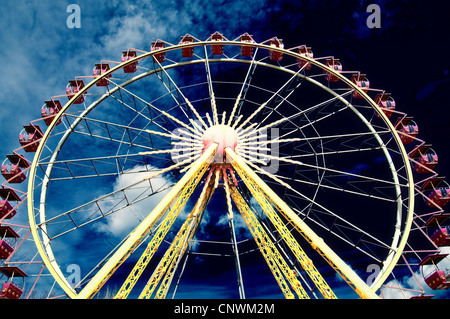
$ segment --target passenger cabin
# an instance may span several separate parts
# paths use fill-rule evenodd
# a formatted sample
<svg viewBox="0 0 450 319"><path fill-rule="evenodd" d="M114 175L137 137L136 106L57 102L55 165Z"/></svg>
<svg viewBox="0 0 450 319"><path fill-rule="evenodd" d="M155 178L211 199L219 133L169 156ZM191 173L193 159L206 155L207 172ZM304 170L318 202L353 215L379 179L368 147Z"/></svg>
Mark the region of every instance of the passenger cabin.
<svg viewBox="0 0 450 319"><path fill-rule="evenodd" d="M439 213L432 214L430 217L424 224L425 227L431 227L437 225L443 225L447 220L450 216L450 214L449 213L441 212L437 212Z"/></svg>
<svg viewBox="0 0 450 319"><path fill-rule="evenodd" d="M247 57L248 57L252 56L253 52L253 48L252 46L243 44L243 45L240 46L241 50L241 55ZM245 33L240 37L240 41L243 43L253 43L255 42L252 37L252 36L247 33Z"/></svg>
<svg viewBox="0 0 450 319"><path fill-rule="evenodd" d="M418 264L422 266L427 265L433 265L434 267L433 271L424 278L426 283L430 288L434 290L441 289L446 289L450 287L450 281L447 280L450 279L450 275L447 270L442 270L438 268L438 263L448 256L448 254L442 254L438 253L436 254L432 254L425 257L425 258Z"/></svg>
<svg viewBox="0 0 450 319"><path fill-rule="evenodd" d="M185 58L189 57L193 57L194 51L194 47L192 46L186 46L181 49L182 53L182 57L186 57ZM187 45L193 43L194 43L194 37L188 34L185 34L187 35L181 37L181 39L180 44Z"/></svg>
<svg viewBox="0 0 450 319"><path fill-rule="evenodd" d="M13 155L6 155L7 158L4 161L1 167L1 172L5 179L10 183L19 183L23 182L26 178L26 176L22 169L28 168L29 166L28 161L21 155L15 154Z"/></svg>
<svg viewBox="0 0 450 319"><path fill-rule="evenodd" d="M302 56L309 57L307 58L313 59L314 56L312 50L311 52L311 47L310 47L303 46L298 49L298 53ZM298 59L299 67L304 69L307 70L311 69L312 64L301 58Z"/></svg>
<svg viewBox="0 0 450 319"><path fill-rule="evenodd" d="M213 44L212 47L212 55L222 55L223 53L223 45L221 44ZM220 43L221 42L224 40L224 36L218 32L215 32L215 33L211 35L211 41L214 42Z"/></svg>
<svg viewBox="0 0 450 319"><path fill-rule="evenodd" d="M445 179L445 177L432 177L434 178L427 179L425 183L421 186L420 190L424 193L428 193L427 198L426 196L425 202L429 207L436 208L441 208L447 204L450 200L450 188L448 185L440 186ZM446 184L448 183L443 183Z"/></svg>
<svg viewBox="0 0 450 319"><path fill-rule="evenodd" d="M129 51L123 51L121 61L124 62L131 60L137 57L137 52L132 50L127 50ZM133 73L137 71L137 67L138 63L136 60L135 62L128 64L127 65L123 67L124 72L127 73Z"/></svg>
<svg viewBox="0 0 450 319"><path fill-rule="evenodd" d="M66 88L66 93L69 100L70 100L77 94L85 87L84 82L81 80L70 80L69 83ZM81 104L83 103L85 99L84 94L82 94L72 103L75 104Z"/></svg>
<svg viewBox="0 0 450 319"><path fill-rule="evenodd" d="M23 293L22 289L21 289L11 282L5 282L2 287L2 289L0 293L0 299L19 299Z"/></svg>
<svg viewBox="0 0 450 319"><path fill-rule="evenodd" d="M6 259L10 257L10 255L14 252L14 248L4 240L0 239L0 259Z"/></svg>
<svg viewBox="0 0 450 319"><path fill-rule="evenodd" d="M430 238L434 242L436 246L441 247L446 246L450 246L450 235L449 237L450 230L450 226L443 226L438 228Z"/></svg>
<svg viewBox="0 0 450 319"><path fill-rule="evenodd" d="M278 48L283 49L284 47L283 40L275 37L270 40L269 45L274 48ZM281 52L274 50L269 50L269 58L273 61L281 61L282 59L282 52Z"/></svg>
<svg viewBox="0 0 450 319"><path fill-rule="evenodd" d="M379 93L375 98L375 103L380 107L387 118L391 117L394 110L395 110L396 104L395 100L392 97L390 93Z"/></svg>
<svg viewBox="0 0 450 319"><path fill-rule="evenodd" d="M417 125L412 119L412 117L406 117L404 118L399 118L396 123L395 126L396 129L399 134L401 140L403 144L410 144L414 142L418 133L419 129Z"/></svg>
<svg viewBox="0 0 450 319"><path fill-rule="evenodd" d="M15 216L17 212L16 211L13 206L13 205L9 202L14 201L18 202L22 200L20 198L15 191L9 188L5 188L4 187L0 188L0 197L2 198L0 202L0 221L4 219L10 219ZM2 232L0 230L0 237L2 236Z"/></svg>
<svg viewBox="0 0 450 319"><path fill-rule="evenodd" d="M441 208L445 206L450 200L450 187L440 187L438 188L433 190L429 196L428 197L426 202L428 206L432 207L436 207L437 206Z"/></svg>
<svg viewBox="0 0 450 319"><path fill-rule="evenodd" d="M427 173L432 173L434 169L438 163L438 157L436 153L431 149L431 145L427 144L417 146L410 154L409 157L417 162L414 166L414 170L418 173L422 174Z"/></svg>
<svg viewBox="0 0 450 319"><path fill-rule="evenodd" d="M330 58L332 59L327 59L325 64L328 67L335 71L335 72L340 73L342 72L342 64L341 64L339 59L338 59ZM339 77L330 72L326 71L325 72L325 77L328 82L335 82L339 81Z"/></svg>
<svg viewBox="0 0 450 319"><path fill-rule="evenodd" d="M159 40L155 42L152 42L151 47L151 51L155 51L157 50L164 49L165 47L165 43L162 41ZM159 53L154 55L153 57L153 61L155 62L158 61L159 63L163 63L165 60L166 52L162 52L164 53Z"/></svg>
<svg viewBox="0 0 450 319"><path fill-rule="evenodd" d="M99 63L101 64L95 64L93 71L94 78L96 79L99 77L100 77L110 70L110 68L109 64L103 63ZM109 79L113 76L110 74L102 78L98 81L96 82L96 86L102 87L107 86L108 86L110 82Z"/></svg>
<svg viewBox="0 0 450 319"><path fill-rule="evenodd" d="M361 89L364 93L367 93L370 86L370 83L365 74L355 74L353 75L352 76L351 81L356 84L357 87ZM363 98L363 97L359 91L355 90L354 90L352 94L353 97L356 98Z"/></svg>
<svg viewBox="0 0 450 319"><path fill-rule="evenodd" d="M41 110L41 114L47 126L49 126L52 122L56 115L60 112L62 108L61 104L59 100L52 100L50 101L45 101L45 103ZM61 124L61 119L60 118L56 124L57 125Z"/></svg>
<svg viewBox="0 0 450 319"><path fill-rule="evenodd" d="M43 137L43 133L39 126L35 125L26 125L19 136L19 141L23 148L26 152L36 152L37 149L39 144L39 140Z"/></svg>
<svg viewBox="0 0 450 319"><path fill-rule="evenodd" d="M12 282L13 278L28 277L28 275L18 267L6 266L0 268L0 272L7 276L9 279L4 284L3 282L2 288L0 292L0 299L19 299L23 293L23 290L16 285L16 284Z"/></svg>
<svg viewBox="0 0 450 319"><path fill-rule="evenodd" d="M20 237L17 232L14 231L11 226L5 226L0 224L0 238L13 238L15 239L20 238Z"/></svg>

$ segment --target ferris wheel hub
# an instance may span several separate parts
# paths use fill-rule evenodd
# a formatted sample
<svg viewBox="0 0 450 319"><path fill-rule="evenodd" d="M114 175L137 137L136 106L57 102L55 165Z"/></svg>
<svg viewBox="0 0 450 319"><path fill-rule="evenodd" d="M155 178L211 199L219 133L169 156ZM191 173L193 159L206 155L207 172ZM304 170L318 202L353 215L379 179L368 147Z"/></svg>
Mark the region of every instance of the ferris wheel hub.
<svg viewBox="0 0 450 319"><path fill-rule="evenodd" d="M222 124L218 124L220 125L215 125L208 128L204 133L202 137L202 141L205 149L207 149L213 142L218 144L216 151L216 155L225 155L225 148L229 147L234 150L237 145L238 135L236 131L230 126Z"/></svg>

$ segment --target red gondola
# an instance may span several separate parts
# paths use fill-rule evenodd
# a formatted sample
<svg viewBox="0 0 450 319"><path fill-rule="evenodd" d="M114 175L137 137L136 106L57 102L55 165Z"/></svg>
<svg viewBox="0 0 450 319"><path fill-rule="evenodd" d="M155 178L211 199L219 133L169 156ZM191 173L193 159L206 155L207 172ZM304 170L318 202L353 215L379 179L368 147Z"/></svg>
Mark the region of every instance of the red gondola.
<svg viewBox="0 0 450 319"><path fill-rule="evenodd" d="M223 53L223 45L221 44L213 44L212 47L212 55L222 55ZM211 41L214 42L221 42L224 40L224 36L218 32L215 32L215 33L211 35Z"/></svg>
<svg viewBox="0 0 450 319"><path fill-rule="evenodd" d="M247 45L243 44L240 48L241 48L241 55L244 56L248 57L252 56L253 52L253 50L252 46ZM253 43L255 42L252 37L252 36L247 33L245 33L240 37L240 41L244 43Z"/></svg>
<svg viewBox="0 0 450 319"><path fill-rule="evenodd" d="M137 52L132 50L127 50L129 51L123 51L121 61L124 62L131 60L137 57ZM138 63L137 61L134 62L129 64L123 67L124 72L127 73L133 73L137 71L137 67Z"/></svg>
<svg viewBox="0 0 450 319"><path fill-rule="evenodd" d="M185 57L193 57L194 49L194 47L192 46L186 46L188 47L183 47L181 51L182 51L182 56ZM185 36L181 37L180 45L181 44L190 44L194 42L194 39L192 35L186 34Z"/></svg>
<svg viewBox="0 0 450 319"><path fill-rule="evenodd" d="M15 154L13 155L6 155L6 158L1 167L1 173L9 183L19 183L23 182L26 178L26 176L22 170L23 168L27 168L30 166L26 160L22 155Z"/></svg>
<svg viewBox="0 0 450 319"><path fill-rule="evenodd" d="M424 277L425 281L428 286L434 290L441 289L446 289L450 287L450 282L447 280L450 276L447 269L445 270L440 269L438 266L439 263L449 255L447 254L442 254L436 253L438 254L432 254L425 257L419 264L421 266L428 265L432 265L435 267L431 273Z"/></svg>
<svg viewBox="0 0 450 319"><path fill-rule="evenodd" d="M427 144L423 144L425 145L420 145L415 148L410 154L410 158L415 160L417 162L414 166L414 170L418 173L431 173L438 163L438 157L436 153L431 149L431 145Z"/></svg>
<svg viewBox="0 0 450 319"><path fill-rule="evenodd" d="M84 82L81 80L70 80L69 83L66 88L66 93L68 97L69 101L70 100L80 91L85 87ZM72 103L75 104L81 104L84 102L85 98L84 99L84 94L82 94Z"/></svg>
<svg viewBox="0 0 450 319"><path fill-rule="evenodd" d="M21 296L23 292L22 290L11 282L7 282L3 284L2 289L0 293L0 299L19 299Z"/></svg>
<svg viewBox="0 0 450 319"><path fill-rule="evenodd" d="M0 220L4 218L7 219L9 219L15 216L17 212L16 211L11 204L6 200L1 200L0 203Z"/></svg>
<svg viewBox="0 0 450 319"><path fill-rule="evenodd" d="M49 101L45 101L45 103L41 110L41 114L47 126L49 126L57 114L61 111L62 107L60 101L58 100L55 101L53 100ZM59 121L55 124L57 125L61 123L61 120L57 120Z"/></svg>
<svg viewBox="0 0 450 319"><path fill-rule="evenodd" d="M326 66L327 66L337 72L340 73L342 72L342 64L341 64L339 59L335 59L334 58L330 59L327 59L326 62ZM340 78L330 72L325 71L325 77L328 82L337 82L339 79Z"/></svg>
<svg viewBox="0 0 450 319"><path fill-rule="evenodd" d="M442 289L446 289L450 287L450 282L447 281L447 277L444 271L442 270L438 270L428 275L425 279L426 284L432 289L435 290Z"/></svg>
<svg viewBox="0 0 450 319"><path fill-rule="evenodd" d="M355 74L353 75L352 76L352 82L356 84L358 88L361 88L364 93L367 93L370 86L370 83L365 74ZM363 96L356 90L354 90L352 94L354 98L363 98Z"/></svg>
<svg viewBox="0 0 450 319"><path fill-rule="evenodd" d="M311 47L309 47L303 46L299 48L298 53L302 56L304 56L312 59L314 56L312 50L311 52ZM301 68L305 68L303 69L307 70L311 69L312 64L303 59L299 58L301 59L298 59L300 69Z"/></svg>
<svg viewBox="0 0 450 319"><path fill-rule="evenodd" d="M269 50L269 56L272 61L281 61L282 59L282 52L281 52L274 50ZM282 39L279 39L275 37L276 38L271 39L269 44L270 46L275 48L279 48L283 49L284 47L284 43L283 45Z"/></svg>
<svg viewBox="0 0 450 319"><path fill-rule="evenodd" d="M418 133L419 129L417 125L412 119L412 117L406 117L404 118L398 119L396 124L395 126L397 131L399 132L400 138L403 144L411 144L415 140Z"/></svg>
<svg viewBox="0 0 450 319"><path fill-rule="evenodd" d="M155 42L152 42L151 49L151 51L154 51L159 50L165 48L165 44L163 41L159 41L159 40ZM166 52L162 52L164 53L160 53L153 56L154 61L158 61L159 63L163 63L165 60Z"/></svg>
<svg viewBox="0 0 450 319"><path fill-rule="evenodd" d="M381 108L383 112L387 117L388 118L390 118L394 110L395 110L396 104L395 100L392 97L390 93L379 93L375 98L375 103Z"/></svg>
<svg viewBox="0 0 450 319"><path fill-rule="evenodd" d="M19 202L21 200L20 198L15 191L9 188L0 188L0 196L2 199L0 202L0 220L5 219L10 219L15 216L17 212L16 211L13 206L10 202L15 201ZM0 233L0 238L2 234L3 233Z"/></svg>
<svg viewBox="0 0 450 319"><path fill-rule="evenodd" d="M109 64L99 63L101 64L95 64L93 71L94 78L96 79L102 75L110 70L110 68ZM109 79L112 75L110 73L109 75L104 77L95 84L98 86L105 86L109 85L110 82Z"/></svg>
<svg viewBox="0 0 450 319"><path fill-rule="evenodd" d="M450 187L439 187L441 188L434 189L428 197L426 201L427 205L431 207L435 207L437 206L441 208L447 204L450 200Z"/></svg>
<svg viewBox="0 0 450 319"><path fill-rule="evenodd" d="M450 246L450 238L449 234L450 228L449 226L445 226L437 229L434 234L430 237L433 242L439 247L446 246Z"/></svg>
<svg viewBox="0 0 450 319"><path fill-rule="evenodd" d="M7 259L14 251L14 249L4 240L0 240L0 259Z"/></svg>
<svg viewBox="0 0 450 319"><path fill-rule="evenodd" d="M20 277L24 278L29 276L24 272L20 268L12 266L7 266L5 267L0 267L0 272L9 277L9 280L3 284L0 293L0 299L19 299L23 293L23 289L21 289L11 281L14 278Z"/></svg>
<svg viewBox="0 0 450 319"><path fill-rule="evenodd" d="M26 125L28 126L24 126L24 131L23 129L19 136L19 141L23 148L26 152L36 152L37 149L39 144L39 140L43 137L43 133L39 126L33 125Z"/></svg>

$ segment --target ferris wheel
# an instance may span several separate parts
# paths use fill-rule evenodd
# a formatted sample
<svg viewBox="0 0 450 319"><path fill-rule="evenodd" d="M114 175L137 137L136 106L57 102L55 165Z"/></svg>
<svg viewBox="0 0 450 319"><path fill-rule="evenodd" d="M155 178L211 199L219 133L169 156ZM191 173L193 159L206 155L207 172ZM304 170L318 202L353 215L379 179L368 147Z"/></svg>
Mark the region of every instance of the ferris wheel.
<svg viewBox="0 0 450 319"><path fill-rule="evenodd" d="M316 57L306 44L285 49L282 39L275 37L257 43L248 32L231 40L216 31L204 41L186 33L176 44L159 39L152 43L148 51L131 48L123 51L118 61L103 60L94 65L92 74L79 76L69 81L65 90L44 102L40 118L30 122L19 135L20 147L6 156L1 168L5 180L1 189L0 229L2 298L200 298L204 297L255 298L388 298L400 295L407 298L431 298L424 288L447 289L450 284L446 247L450 245L446 214L443 208L450 199L450 186L434 171L438 158L432 147L418 138L418 126L414 119L398 110L392 94L372 87L367 75L357 71L346 70L340 60L332 56ZM412 288L401 283L405 275L418 283ZM378 269L370 277L366 269Z"/></svg>

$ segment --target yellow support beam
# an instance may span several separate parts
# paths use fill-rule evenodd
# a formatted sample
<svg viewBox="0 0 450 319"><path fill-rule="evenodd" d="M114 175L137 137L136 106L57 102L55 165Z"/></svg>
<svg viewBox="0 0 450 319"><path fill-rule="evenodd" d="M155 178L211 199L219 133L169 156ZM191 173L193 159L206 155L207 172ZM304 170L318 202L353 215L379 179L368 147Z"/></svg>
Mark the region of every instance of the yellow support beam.
<svg viewBox="0 0 450 319"><path fill-rule="evenodd" d="M284 295L288 299L293 299L294 296L288 286L284 277L286 277L294 291L295 291L300 299L310 299L307 293L303 288L294 271L289 267L284 259L267 233L261 225L254 213L250 208L238 190L234 185L230 185L231 195L233 200L241 214L247 226L255 240L262 254L274 276Z"/></svg>
<svg viewBox="0 0 450 319"><path fill-rule="evenodd" d="M211 170L200 196L196 204L174 239L172 243L158 264L154 272L139 296L139 299L149 299L160 282L164 275L163 282L157 292L155 298L160 299L166 296L178 261L184 254L200 222L206 207L215 189L211 180L212 170Z"/></svg>
<svg viewBox="0 0 450 319"><path fill-rule="evenodd" d="M293 251L299 261L317 285L324 285L318 287L325 298L335 298L334 294L312 264L308 262L309 258L305 255L303 257L303 251L279 218L273 211L275 207L296 229L309 243L341 276L358 294L361 298L368 299L377 299L379 298L370 288L310 227L298 216L292 210L262 179L230 148L226 148L226 155L228 161L238 173L255 198L259 203L276 227L288 245Z"/></svg>
<svg viewBox="0 0 450 319"><path fill-rule="evenodd" d="M158 204L148 216L132 231L124 242L114 253L77 296L77 299L87 299L93 296L112 275L117 268L127 259L151 230L150 226L154 224L155 219L164 214L177 196L189 185L193 188L196 186L190 181L195 180L199 181L214 158L215 153L218 143L213 143L191 167L180 180Z"/></svg>
<svg viewBox="0 0 450 319"><path fill-rule="evenodd" d="M163 240L166 236L176 219L197 185L203 174L199 174L190 180L177 196L177 198L173 205L166 207L169 211L144 251L127 278L119 290L114 299L126 299L133 288L147 266L151 259L158 249Z"/></svg>

